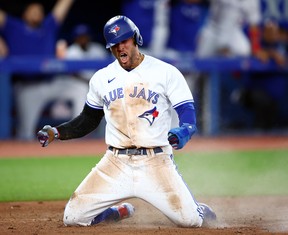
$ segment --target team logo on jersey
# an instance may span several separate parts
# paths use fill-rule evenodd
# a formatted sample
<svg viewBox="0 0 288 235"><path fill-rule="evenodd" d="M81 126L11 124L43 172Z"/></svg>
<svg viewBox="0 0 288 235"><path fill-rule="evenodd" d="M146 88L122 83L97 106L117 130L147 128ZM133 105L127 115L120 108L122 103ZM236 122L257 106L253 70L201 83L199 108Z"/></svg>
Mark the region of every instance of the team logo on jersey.
<svg viewBox="0 0 288 235"><path fill-rule="evenodd" d="M114 25L110 30L109 33L113 33L116 37L118 32L120 29L120 27L118 25Z"/></svg>
<svg viewBox="0 0 288 235"><path fill-rule="evenodd" d="M152 125L156 117L158 117L159 113L157 110L156 105L153 109L146 111L142 114L137 117L143 118L147 120L149 122L150 126Z"/></svg>

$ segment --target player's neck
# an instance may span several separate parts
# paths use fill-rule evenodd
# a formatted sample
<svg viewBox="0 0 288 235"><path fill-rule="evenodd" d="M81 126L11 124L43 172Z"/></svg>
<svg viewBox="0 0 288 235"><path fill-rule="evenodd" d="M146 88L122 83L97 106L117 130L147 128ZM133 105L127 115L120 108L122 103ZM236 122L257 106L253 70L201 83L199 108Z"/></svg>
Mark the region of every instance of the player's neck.
<svg viewBox="0 0 288 235"><path fill-rule="evenodd" d="M125 70L130 71L139 66L144 59L144 53L143 55L140 51L139 53L135 59L135 63L133 63L133 65L131 67L131 68Z"/></svg>
<svg viewBox="0 0 288 235"><path fill-rule="evenodd" d="M134 68L141 64L141 63L144 59L144 53L143 55L140 51L137 57L136 62L136 63Z"/></svg>

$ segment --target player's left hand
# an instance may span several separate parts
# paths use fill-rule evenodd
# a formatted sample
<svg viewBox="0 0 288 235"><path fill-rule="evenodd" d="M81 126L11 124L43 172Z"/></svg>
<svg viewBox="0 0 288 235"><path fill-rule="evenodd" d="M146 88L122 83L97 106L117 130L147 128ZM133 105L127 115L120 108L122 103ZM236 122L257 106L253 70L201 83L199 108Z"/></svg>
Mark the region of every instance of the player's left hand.
<svg viewBox="0 0 288 235"><path fill-rule="evenodd" d="M168 134L168 140L171 146L175 149L179 149L183 148L186 143L190 140L192 136L196 131L197 129L195 125L185 123L180 127L174 128L169 131Z"/></svg>

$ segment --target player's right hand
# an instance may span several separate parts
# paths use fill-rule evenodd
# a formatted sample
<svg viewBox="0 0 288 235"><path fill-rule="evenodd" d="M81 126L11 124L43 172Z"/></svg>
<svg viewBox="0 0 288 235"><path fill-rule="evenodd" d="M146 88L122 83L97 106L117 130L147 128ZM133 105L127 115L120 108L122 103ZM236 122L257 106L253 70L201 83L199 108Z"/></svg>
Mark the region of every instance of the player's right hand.
<svg viewBox="0 0 288 235"><path fill-rule="evenodd" d="M45 125L37 134L37 138L40 143L43 146L41 147L45 147L50 143L56 138L57 139L59 135L58 130L54 127L49 126L51 125Z"/></svg>

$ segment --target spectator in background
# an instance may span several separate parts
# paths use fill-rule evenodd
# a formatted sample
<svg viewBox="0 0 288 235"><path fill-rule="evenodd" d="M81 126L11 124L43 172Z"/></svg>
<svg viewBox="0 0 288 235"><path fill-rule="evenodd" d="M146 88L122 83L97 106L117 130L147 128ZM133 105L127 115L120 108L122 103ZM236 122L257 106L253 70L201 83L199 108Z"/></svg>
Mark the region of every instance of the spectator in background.
<svg viewBox="0 0 288 235"><path fill-rule="evenodd" d="M284 110L283 107L287 106L288 92L287 72L280 69L287 67L287 41L286 37L276 21L270 20L266 20L263 25L261 33L262 33L261 40L261 48L258 54L263 63L274 63L279 66L280 70L262 72L258 71L249 73L247 77L244 76L243 87L234 91L231 96L232 100L233 101L254 113L254 117L253 126L265 130L280 127L284 125L288 125L287 119L288 115L287 111Z"/></svg>
<svg viewBox="0 0 288 235"><path fill-rule="evenodd" d="M66 59L83 59L108 58L106 57L110 55L109 54L103 45L94 41L92 41L92 34L93 36L91 29L88 25L84 24L80 24L75 26L72 33L73 39L73 43L68 47L66 55ZM85 75L82 73L80 73L84 75L80 76L86 80L90 80L90 79L93 74L89 70L89 74Z"/></svg>
<svg viewBox="0 0 288 235"><path fill-rule="evenodd" d="M168 37L167 47L170 57L174 57L179 58L179 53L183 54L187 54L190 56L194 55L195 53L197 42L197 36L204 23L206 19L207 14L209 5L207 0L171 0L170 6L169 29L170 33Z"/></svg>
<svg viewBox="0 0 288 235"><path fill-rule="evenodd" d="M260 59L264 62L274 61L277 65L281 66L281 67L286 65L287 60L286 55L287 57L286 49L287 51L287 44L286 33L284 29L281 29L276 21L269 19L268 19L264 21L262 30L261 35L261 46L258 55L261 54L259 58Z"/></svg>
<svg viewBox="0 0 288 235"><path fill-rule="evenodd" d="M10 56L21 55L27 56L28 55L38 55L47 57L48 56L53 57L55 54L55 44L57 35L60 25L64 20L73 1L74 0L58 0L51 13L46 16L44 14L44 9L41 3L35 2L30 3L26 6L22 15L22 19L13 17L14 16L9 15L4 11L0 9L0 28L3 36L8 46Z"/></svg>
<svg viewBox="0 0 288 235"><path fill-rule="evenodd" d="M210 7L207 22L204 26L199 36L197 48L197 56L202 57L221 56L249 56L259 50L259 42L260 38L259 33L259 25L261 20L260 5L259 0L210 0ZM248 28L248 37L244 30L245 26Z"/></svg>
<svg viewBox="0 0 288 235"><path fill-rule="evenodd" d="M24 10L22 15L22 19L14 17L8 14L4 11L0 9L0 31L8 46L9 53L8 56L41 56L44 58L55 57L55 49L57 34L61 24L64 20L74 0L58 0L50 13L46 17L45 15L43 7L41 3L35 2L29 3ZM51 76L47 76L31 74L15 74L15 100L18 117L18 126L16 129L16 134L19 139L34 139L35 134L35 130L40 112L43 105L41 101L43 96L51 91L39 86L44 84L48 85Z"/></svg>

